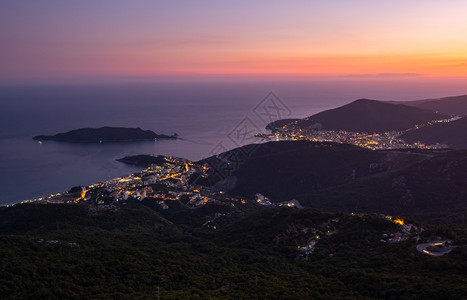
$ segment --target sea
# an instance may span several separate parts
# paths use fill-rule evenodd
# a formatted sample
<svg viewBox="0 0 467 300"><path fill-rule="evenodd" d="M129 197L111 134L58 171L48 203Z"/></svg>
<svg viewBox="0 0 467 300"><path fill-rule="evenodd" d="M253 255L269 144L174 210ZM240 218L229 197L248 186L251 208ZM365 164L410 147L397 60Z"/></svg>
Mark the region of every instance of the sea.
<svg viewBox="0 0 467 300"><path fill-rule="evenodd" d="M266 132L265 127L268 121L280 118L301 118L349 103L360 98L387 100L413 100L465 94L467 90L463 80L455 81L436 81L408 78L385 79L361 78L331 79L253 79L245 80L209 78L193 80L156 80L149 82L139 82L21 85L0 85L0 205L8 205L67 190L74 186L92 184L138 171L142 168L121 163L115 160L126 156L142 154L159 155L168 155L196 160L251 142L262 142L251 138L241 140L239 132ZM138 127L161 134L177 134L181 139L117 143L70 143L47 141L39 142L32 139L35 135L50 135L75 129L101 126ZM265 114L270 109L276 113Z"/></svg>

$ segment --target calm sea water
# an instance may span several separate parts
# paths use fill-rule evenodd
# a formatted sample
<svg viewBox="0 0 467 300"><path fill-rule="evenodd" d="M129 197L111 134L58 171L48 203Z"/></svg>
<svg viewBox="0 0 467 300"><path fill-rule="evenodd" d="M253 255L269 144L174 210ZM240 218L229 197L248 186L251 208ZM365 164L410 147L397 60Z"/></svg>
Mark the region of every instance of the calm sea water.
<svg viewBox="0 0 467 300"><path fill-rule="evenodd" d="M252 112L270 91L274 91L291 111L291 117L305 117L323 110L339 106L360 98L371 98L391 100L410 100L462 94L463 84L447 86L426 85L422 82L405 83L401 81L369 82L362 80L340 81L265 81L243 82L238 81L224 82L220 81L111 85L39 86L18 86L0 87L0 205L10 204L52 193L64 191L75 185L87 185L140 170L141 169L120 163L114 160L128 155L147 154L165 154L197 160L208 156L219 143L228 148L236 147L228 138L229 133L246 118L259 128L264 129L264 123ZM31 139L36 135L63 132L84 127L98 127L102 126L140 127L164 134L178 133L183 140L129 143L80 144L52 142L39 143Z"/></svg>

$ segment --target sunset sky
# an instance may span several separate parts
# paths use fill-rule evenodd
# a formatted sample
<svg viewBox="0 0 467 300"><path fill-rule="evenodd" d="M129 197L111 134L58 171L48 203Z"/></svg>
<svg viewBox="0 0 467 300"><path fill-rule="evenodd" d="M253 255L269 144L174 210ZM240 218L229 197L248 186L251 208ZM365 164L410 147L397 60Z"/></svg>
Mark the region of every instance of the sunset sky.
<svg viewBox="0 0 467 300"><path fill-rule="evenodd" d="M377 76L383 74L394 76L467 77L467 2L462 0L441 1L435 0L392 1L358 0L349 1L273 0L266 1L162 0L114 0L110 1L82 0L33 0L29 1L1 0L0 5L0 82L49 81L60 79L125 78L141 78L159 76L305 76Z"/></svg>

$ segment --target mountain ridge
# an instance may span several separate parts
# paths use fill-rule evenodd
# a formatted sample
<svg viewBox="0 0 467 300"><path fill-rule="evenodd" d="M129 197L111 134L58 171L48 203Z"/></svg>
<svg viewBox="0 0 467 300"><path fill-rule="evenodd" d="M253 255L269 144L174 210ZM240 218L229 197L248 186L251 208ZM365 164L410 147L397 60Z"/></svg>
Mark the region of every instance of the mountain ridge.
<svg viewBox="0 0 467 300"><path fill-rule="evenodd" d="M425 109L429 109L440 112L445 114L463 116L467 116L467 95L459 95L457 96L451 96L431 99L427 99L411 101L389 101L389 103L399 104L403 104L417 107Z"/></svg>
<svg viewBox="0 0 467 300"><path fill-rule="evenodd" d="M343 130L353 132L380 133L394 131L402 131L427 122L449 118L449 116L432 111L402 104L392 104L376 100L364 99L359 99L337 108L324 111L303 119L293 122L293 126L303 129L317 128L324 130ZM271 128L275 124L267 124Z"/></svg>

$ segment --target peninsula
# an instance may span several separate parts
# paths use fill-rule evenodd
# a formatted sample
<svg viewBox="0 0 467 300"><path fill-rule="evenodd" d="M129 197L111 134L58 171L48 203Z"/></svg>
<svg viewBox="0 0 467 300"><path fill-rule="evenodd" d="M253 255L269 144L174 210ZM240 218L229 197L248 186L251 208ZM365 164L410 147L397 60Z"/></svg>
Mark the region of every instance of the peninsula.
<svg viewBox="0 0 467 300"><path fill-rule="evenodd" d="M158 165L162 165L166 163L172 164L171 163L171 162L161 155L156 156L148 155L137 155L133 156L128 156L118 159L117 160L117 161L132 165L141 166L146 168L151 166Z"/></svg>

